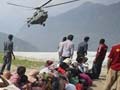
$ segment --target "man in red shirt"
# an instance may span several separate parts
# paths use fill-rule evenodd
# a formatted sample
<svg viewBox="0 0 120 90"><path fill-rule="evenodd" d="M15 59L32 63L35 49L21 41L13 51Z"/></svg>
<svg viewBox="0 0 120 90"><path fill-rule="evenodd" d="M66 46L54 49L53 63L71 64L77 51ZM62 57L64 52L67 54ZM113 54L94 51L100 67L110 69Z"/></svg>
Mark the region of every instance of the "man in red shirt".
<svg viewBox="0 0 120 90"><path fill-rule="evenodd" d="M106 55L106 54L108 47L105 43L105 39L100 39L99 44L97 51L97 52L94 62L93 60L94 65L93 66L93 70L94 78L97 79L99 78L101 72L102 64Z"/></svg>
<svg viewBox="0 0 120 90"><path fill-rule="evenodd" d="M105 88L104 90L111 90L112 87L115 83L116 81L116 83L115 87L116 85L115 90L120 90L120 44L116 44L118 45L114 45L112 48L108 57L107 70L108 75L107 76Z"/></svg>

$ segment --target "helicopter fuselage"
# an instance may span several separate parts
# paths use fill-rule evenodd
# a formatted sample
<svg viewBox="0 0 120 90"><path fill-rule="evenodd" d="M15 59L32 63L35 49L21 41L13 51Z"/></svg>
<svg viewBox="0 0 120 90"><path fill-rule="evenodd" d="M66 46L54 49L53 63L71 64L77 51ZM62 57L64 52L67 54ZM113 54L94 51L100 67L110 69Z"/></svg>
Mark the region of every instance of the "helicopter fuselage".
<svg viewBox="0 0 120 90"><path fill-rule="evenodd" d="M48 16L47 12L42 10L39 10L35 12L33 16L34 17L29 18L27 22L29 25L32 24L39 24L43 25L46 20L48 17Z"/></svg>

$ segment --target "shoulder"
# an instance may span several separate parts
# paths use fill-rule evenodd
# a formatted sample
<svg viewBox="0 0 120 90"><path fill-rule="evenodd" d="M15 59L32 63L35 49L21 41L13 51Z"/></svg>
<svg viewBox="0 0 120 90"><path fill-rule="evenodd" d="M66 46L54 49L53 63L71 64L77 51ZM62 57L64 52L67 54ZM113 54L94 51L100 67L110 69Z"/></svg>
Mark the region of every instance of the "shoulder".
<svg viewBox="0 0 120 90"><path fill-rule="evenodd" d="M112 47L112 51L116 51L116 50L120 49L120 44L116 44L118 45L113 45Z"/></svg>
<svg viewBox="0 0 120 90"><path fill-rule="evenodd" d="M100 44L99 47L104 48L106 48L109 47L105 44Z"/></svg>
<svg viewBox="0 0 120 90"><path fill-rule="evenodd" d="M83 44L85 42L80 42L79 45Z"/></svg>
<svg viewBox="0 0 120 90"><path fill-rule="evenodd" d="M111 47L114 48L120 47L120 44L116 44Z"/></svg>
<svg viewBox="0 0 120 90"><path fill-rule="evenodd" d="M59 45L60 46L64 43L62 42L60 42Z"/></svg>
<svg viewBox="0 0 120 90"><path fill-rule="evenodd" d="M71 40L70 44L73 46L74 46L74 44Z"/></svg>
<svg viewBox="0 0 120 90"><path fill-rule="evenodd" d="M75 85L74 85L70 83L66 85L66 89L75 88Z"/></svg>

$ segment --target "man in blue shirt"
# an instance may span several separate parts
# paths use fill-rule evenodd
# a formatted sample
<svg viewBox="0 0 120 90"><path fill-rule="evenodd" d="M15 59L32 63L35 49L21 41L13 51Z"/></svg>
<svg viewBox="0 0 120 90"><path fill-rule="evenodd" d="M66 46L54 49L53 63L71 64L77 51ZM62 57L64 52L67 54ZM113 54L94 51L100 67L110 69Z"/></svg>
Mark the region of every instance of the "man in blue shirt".
<svg viewBox="0 0 120 90"><path fill-rule="evenodd" d="M85 57L87 54L88 46L88 42L90 38L87 36L84 38L84 41L78 44L77 55L77 57Z"/></svg>

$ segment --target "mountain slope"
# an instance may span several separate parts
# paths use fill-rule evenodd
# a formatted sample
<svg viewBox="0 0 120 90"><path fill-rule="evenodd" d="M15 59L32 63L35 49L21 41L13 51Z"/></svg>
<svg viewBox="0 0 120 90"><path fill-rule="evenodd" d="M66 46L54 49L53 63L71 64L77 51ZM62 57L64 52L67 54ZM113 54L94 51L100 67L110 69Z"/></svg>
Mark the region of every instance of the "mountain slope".
<svg viewBox="0 0 120 90"><path fill-rule="evenodd" d="M29 43L26 42L22 40L15 37L14 36L13 42L14 40L14 50L17 51L38 51L38 49ZM7 40L8 35L0 32L0 51L3 51L3 44L5 40Z"/></svg>
<svg viewBox="0 0 120 90"><path fill-rule="evenodd" d="M98 45L100 37L101 38L105 38L108 45L110 47L113 45L111 44L119 43L120 41L120 29L119 31L120 27L120 3L118 3L107 6L99 4L96 4L88 2L76 8L61 15L51 18L48 19L46 24L47 24L45 28L42 28L42 26L34 26L29 29L30 30L25 30L27 29L26 27L17 34L18 35L23 39L31 43L36 46L41 50L39 51L55 51L57 50L58 42L63 38L61 37L65 36L69 34L73 34L75 36L74 41L76 48L78 43L81 42L85 35L86 36L90 36L89 49L90 50L96 50L96 49Z"/></svg>

